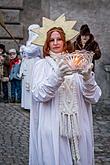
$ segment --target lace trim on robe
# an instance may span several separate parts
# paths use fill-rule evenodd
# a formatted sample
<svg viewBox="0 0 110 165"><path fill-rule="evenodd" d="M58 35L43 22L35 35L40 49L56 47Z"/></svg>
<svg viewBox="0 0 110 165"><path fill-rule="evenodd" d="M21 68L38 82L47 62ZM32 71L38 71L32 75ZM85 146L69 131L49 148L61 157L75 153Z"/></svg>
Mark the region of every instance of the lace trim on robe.
<svg viewBox="0 0 110 165"><path fill-rule="evenodd" d="M60 87L58 91L59 91L59 103L60 121L60 135L63 136L68 137L66 138L70 139L71 146L72 156L74 160L74 162L76 162L80 159L79 152L79 135L80 137L79 124L78 107L77 90L76 85L74 79L74 75L69 75L71 76L65 76L65 80Z"/></svg>
<svg viewBox="0 0 110 165"><path fill-rule="evenodd" d="M72 157L74 161L75 164L77 164L77 163L80 158L79 149L79 138L80 134L79 125L78 105L77 90L77 88L74 79L74 74L72 75L65 76L65 80L59 88L58 90L59 96L59 106L60 124L60 135L66 137L70 140L71 145L71 149ZM52 61L51 60L47 60L50 65L55 72L55 66L54 66ZM54 60L55 62L55 59Z"/></svg>

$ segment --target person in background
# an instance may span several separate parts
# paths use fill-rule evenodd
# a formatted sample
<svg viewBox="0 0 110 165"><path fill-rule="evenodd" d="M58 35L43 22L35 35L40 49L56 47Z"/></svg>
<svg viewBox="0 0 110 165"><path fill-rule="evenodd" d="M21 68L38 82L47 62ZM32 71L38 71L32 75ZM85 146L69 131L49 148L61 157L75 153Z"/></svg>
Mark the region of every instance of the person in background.
<svg viewBox="0 0 110 165"><path fill-rule="evenodd" d="M93 60L94 68L93 66L93 71L95 71L95 60L98 60L101 56L101 52L99 46L99 45L94 39L93 33L92 35L90 32L90 30L87 24L85 24L81 26L80 31L80 33L77 37L75 42L74 40L73 47L73 51L78 50L82 50L84 49L88 51L92 51L94 53Z"/></svg>
<svg viewBox="0 0 110 165"><path fill-rule="evenodd" d="M29 36L28 39L26 43L26 45L22 45L20 48L20 54L22 59L21 63L19 76L22 80L22 88L21 103L21 107L28 110L29 108L30 110L31 95L30 88L31 84L31 80L32 72L34 64L37 60L41 59L41 52L39 47L35 45L32 44L33 39L37 38L37 34L31 31L31 30L35 28L39 28L39 25L35 24L33 24L28 27L28 32Z"/></svg>
<svg viewBox="0 0 110 165"><path fill-rule="evenodd" d="M71 70L64 57L69 55L68 50L68 46L66 40L66 34L61 27L53 27L47 31L46 35L46 39L43 48L43 54L44 58L40 60L35 64L32 76L32 85L31 89L32 95L32 101L30 115L30 146L29 165L71 165L75 164L86 165L93 165L94 163L93 148L94 150L93 137L92 110L91 105L92 103L96 103L99 99L101 95L101 90L97 84L95 80L94 73L91 71L93 64L90 64L87 71L80 73L74 73L68 74Z"/></svg>
<svg viewBox="0 0 110 165"><path fill-rule="evenodd" d="M11 49L7 52L9 53L10 63L10 71L9 78L11 85L11 101L9 102L13 103L18 102L16 103L21 103L21 79L18 77L20 68L21 61L18 57L17 54L16 49Z"/></svg>
<svg viewBox="0 0 110 165"><path fill-rule="evenodd" d="M8 89L9 75L9 58L7 54L5 49L5 45L1 44L0 45L0 82L1 80L0 89L2 93L3 91L3 99L5 103L8 103L9 102Z"/></svg>

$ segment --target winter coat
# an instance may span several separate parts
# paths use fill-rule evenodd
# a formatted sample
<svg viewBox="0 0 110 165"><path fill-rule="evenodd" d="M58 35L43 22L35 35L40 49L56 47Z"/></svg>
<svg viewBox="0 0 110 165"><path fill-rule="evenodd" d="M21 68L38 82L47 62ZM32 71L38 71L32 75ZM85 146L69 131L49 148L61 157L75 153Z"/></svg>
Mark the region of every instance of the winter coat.
<svg viewBox="0 0 110 165"><path fill-rule="evenodd" d="M94 66L93 70L94 72L95 64L95 60L97 60L101 57L101 53L98 43L94 40L94 36L91 34L90 33L90 38L86 43L84 47L83 46L81 42L81 35L78 35L77 39L76 40L73 44L73 51L77 50L81 50L84 49L88 51L93 51L95 53L93 57L93 62Z"/></svg>
<svg viewBox="0 0 110 165"><path fill-rule="evenodd" d="M10 60L10 72L9 79L11 80L16 79L20 80L19 75L18 77L20 68L21 60L17 58L14 59Z"/></svg>
<svg viewBox="0 0 110 165"><path fill-rule="evenodd" d="M4 58L3 61L0 61L0 76L2 80L5 76L5 79L7 77L8 79L9 75L9 58L7 54L5 53L3 54L1 54L0 57L2 56Z"/></svg>

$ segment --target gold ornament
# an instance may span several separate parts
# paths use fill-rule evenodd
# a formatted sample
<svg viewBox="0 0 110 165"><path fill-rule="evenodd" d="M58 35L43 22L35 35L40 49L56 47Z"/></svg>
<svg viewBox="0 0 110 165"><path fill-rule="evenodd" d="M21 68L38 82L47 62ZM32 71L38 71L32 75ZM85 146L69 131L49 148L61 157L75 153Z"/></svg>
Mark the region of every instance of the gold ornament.
<svg viewBox="0 0 110 165"><path fill-rule="evenodd" d="M38 36L34 41L32 41L33 44L43 46L45 42L47 33L51 28L56 27L61 27L64 31L66 35L66 41L70 40L76 36L76 34L77 36L79 32L71 28L76 24L76 21L66 21L65 19L65 15L63 14L54 21L49 19L45 17L43 17L42 22L43 22L43 26L41 28L37 29L32 29L33 32L38 34L39 38Z"/></svg>

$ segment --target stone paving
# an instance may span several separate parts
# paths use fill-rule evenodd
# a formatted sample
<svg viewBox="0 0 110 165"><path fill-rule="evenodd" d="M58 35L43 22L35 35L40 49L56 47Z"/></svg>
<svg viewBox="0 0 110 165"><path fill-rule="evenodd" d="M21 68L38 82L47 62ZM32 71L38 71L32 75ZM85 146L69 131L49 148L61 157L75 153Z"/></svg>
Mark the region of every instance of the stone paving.
<svg viewBox="0 0 110 165"><path fill-rule="evenodd" d="M103 102L94 108L96 108L96 110L93 116L94 118L94 132L95 148L95 159L96 165L110 165L110 101L106 104L105 100L104 102Z"/></svg>
<svg viewBox="0 0 110 165"><path fill-rule="evenodd" d="M29 152L29 111L24 111L26 110L21 109L20 104L13 104L9 103L9 104L0 103L0 165L28 165L29 157L28 158ZM94 114L94 128L95 146L95 155L96 165L110 165L110 112L108 107L107 112L105 109L104 111L97 109L96 110Z"/></svg>
<svg viewBox="0 0 110 165"><path fill-rule="evenodd" d="M28 165L28 155L29 145L28 147L29 141L29 112L27 112L21 109L19 104L8 104L0 103L0 165Z"/></svg>

